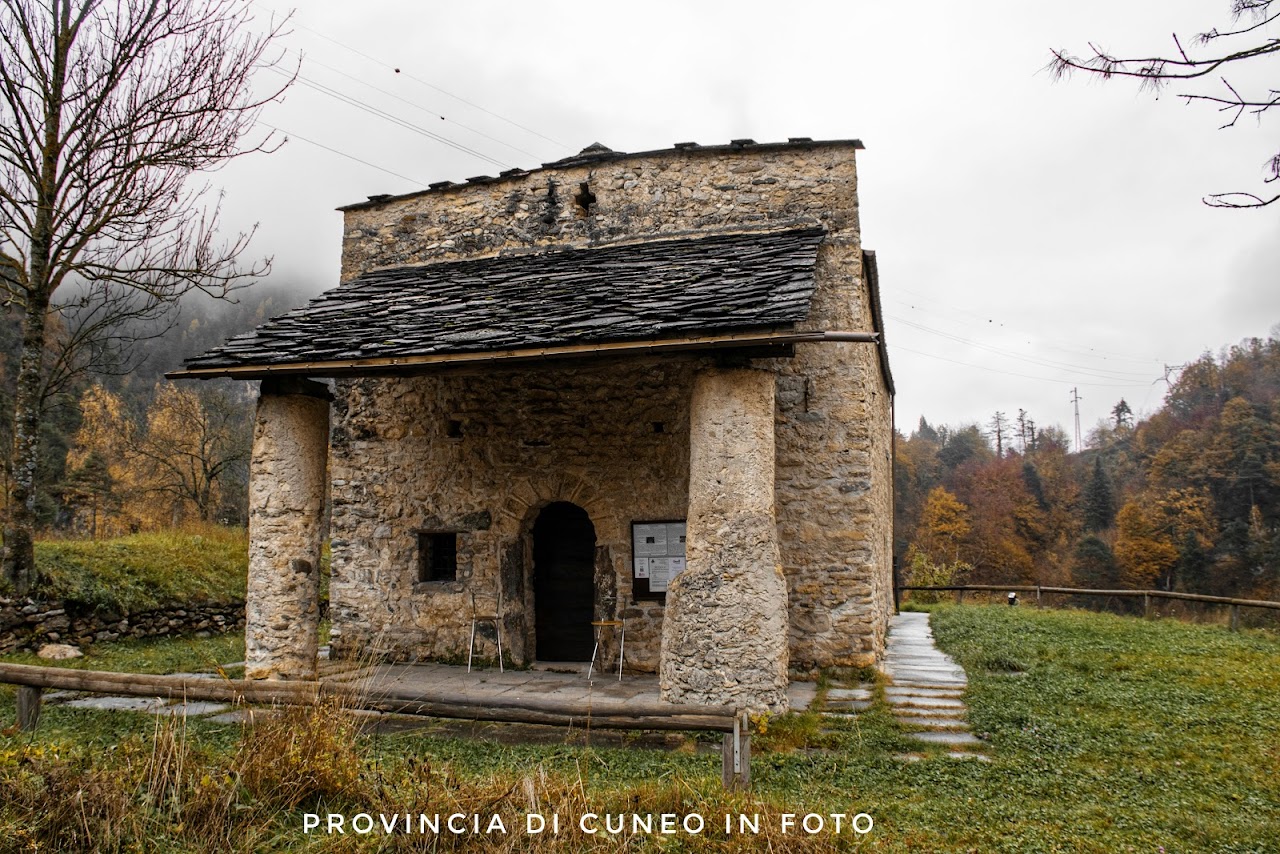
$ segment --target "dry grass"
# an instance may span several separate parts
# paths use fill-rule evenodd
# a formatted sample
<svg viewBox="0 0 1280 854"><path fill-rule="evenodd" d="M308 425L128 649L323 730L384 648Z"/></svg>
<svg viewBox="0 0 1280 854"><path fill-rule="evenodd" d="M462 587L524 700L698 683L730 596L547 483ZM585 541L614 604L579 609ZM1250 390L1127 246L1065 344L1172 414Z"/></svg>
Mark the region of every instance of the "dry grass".
<svg viewBox="0 0 1280 854"><path fill-rule="evenodd" d="M30 746L0 760L0 851L28 852L361 851L416 852L462 850L533 852L679 850L726 852L772 850L819 852L848 849L855 836L783 834L779 807L746 794L724 794L716 780L668 780L602 792L579 763L576 773L550 772L542 764L518 773L481 777L456 775L451 765L413 757L376 760L353 712L329 700L314 705L258 713L231 749L211 750L194 748L182 716L159 716L150 736L128 738L105 755L63 756ZM327 814L386 816L412 815L414 832L355 834L304 833L304 815L320 814L322 828ZM506 833L417 833L417 814L446 817L456 813L481 816L482 827L499 815ZM703 816L707 827L697 835L657 833L661 814ZM725 834L724 816L759 815L759 834ZM560 832L526 833L526 814L560 815ZM654 833L631 833L631 814L652 815ZM608 834L605 816L627 815L625 832ZM576 823L589 812L599 816L596 835L584 833Z"/></svg>

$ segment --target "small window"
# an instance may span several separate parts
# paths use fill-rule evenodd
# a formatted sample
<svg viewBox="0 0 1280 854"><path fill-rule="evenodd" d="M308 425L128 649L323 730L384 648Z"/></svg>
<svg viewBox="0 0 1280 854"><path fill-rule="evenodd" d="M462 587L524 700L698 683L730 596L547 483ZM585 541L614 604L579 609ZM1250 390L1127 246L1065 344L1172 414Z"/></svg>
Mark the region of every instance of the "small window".
<svg viewBox="0 0 1280 854"><path fill-rule="evenodd" d="M418 582L457 581L457 534L452 532L445 533L418 533Z"/></svg>

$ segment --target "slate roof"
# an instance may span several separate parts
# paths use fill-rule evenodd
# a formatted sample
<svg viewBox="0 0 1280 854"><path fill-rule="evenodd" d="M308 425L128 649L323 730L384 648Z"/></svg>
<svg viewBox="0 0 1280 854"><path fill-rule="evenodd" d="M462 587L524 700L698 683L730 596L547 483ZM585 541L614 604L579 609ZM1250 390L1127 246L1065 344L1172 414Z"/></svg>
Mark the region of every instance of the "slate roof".
<svg viewBox="0 0 1280 854"><path fill-rule="evenodd" d="M744 330L789 329L807 317L813 289L817 248L825 233L820 227L798 230L654 241L603 248L550 251L536 254L385 269L370 272L325 293L309 303L184 363L185 370L282 367L290 364L422 356L636 340L677 339Z"/></svg>

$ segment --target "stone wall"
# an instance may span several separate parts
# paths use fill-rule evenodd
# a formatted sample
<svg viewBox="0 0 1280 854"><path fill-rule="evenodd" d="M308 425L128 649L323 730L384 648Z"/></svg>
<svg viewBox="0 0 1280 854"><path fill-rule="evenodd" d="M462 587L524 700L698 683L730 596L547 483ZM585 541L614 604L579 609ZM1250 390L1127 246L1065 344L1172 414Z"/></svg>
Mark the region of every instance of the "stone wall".
<svg viewBox="0 0 1280 854"><path fill-rule="evenodd" d="M337 385L331 455L333 507L333 638L337 654L356 654L373 643L398 658L465 656L471 592L501 583L508 606L505 637L517 661L530 657L529 530L540 506L567 500L586 508L597 530L598 617L627 616L628 665L656 669L663 606L630 599L629 522L685 518L688 498L688 405L694 374L715 364L711 358L685 355L661 361L586 363L399 379L343 380ZM377 268L701 234L822 226L829 232L819 251L810 330L871 330L872 322L859 238L854 148L846 144L799 144L783 147L679 150L557 167L347 208L341 273L345 280ZM872 663L881 649L891 607L890 401L873 344L796 344L794 358L754 361L776 375L776 508L780 556L788 587L792 669ZM461 530L458 582L415 585L414 530Z"/></svg>
<svg viewBox="0 0 1280 854"><path fill-rule="evenodd" d="M502 370L486 375L456 374L387 380L347 380L338 382L331 442L331 639L335 657L359 655L371 649L392 658L466 659L473 590L488 598L502 585L505 614L504 644L517 662L532 658L531 531L540 509L555 501L570 501L586 510L596 530L597 619L626 618L628 666L656 670L663 608L655 602L632 602L630 567L631 521L684 519L688 490L688 398L693 376L703 359L565 365L536 371ZM416 531L460 531L457 582L417 582Z"/></svg>
<svg viewBox="0 0 1280 854"><path fill-rule="evenodd" d="M156 637L191 634L204 637L244 627L244 604L239 602L177 606L129 614L82 612L62 602L47 602L30 599L0 599L0 654L22 651L35 651L45 643L65 643L83 647L95 643L127 638Z"/></svg>

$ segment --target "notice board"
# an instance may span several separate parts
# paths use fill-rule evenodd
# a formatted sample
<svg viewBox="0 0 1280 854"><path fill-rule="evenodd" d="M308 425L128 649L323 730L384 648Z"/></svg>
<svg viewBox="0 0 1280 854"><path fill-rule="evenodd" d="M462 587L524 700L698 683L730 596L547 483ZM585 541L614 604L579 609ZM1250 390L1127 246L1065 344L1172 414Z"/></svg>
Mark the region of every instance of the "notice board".
<svg viewBox="0 0 1280 854"><path fill-rule="evenodd" d="M633 599L664 600L670 581L685 568L685 551L686 521L632 522Z"/></svg>

